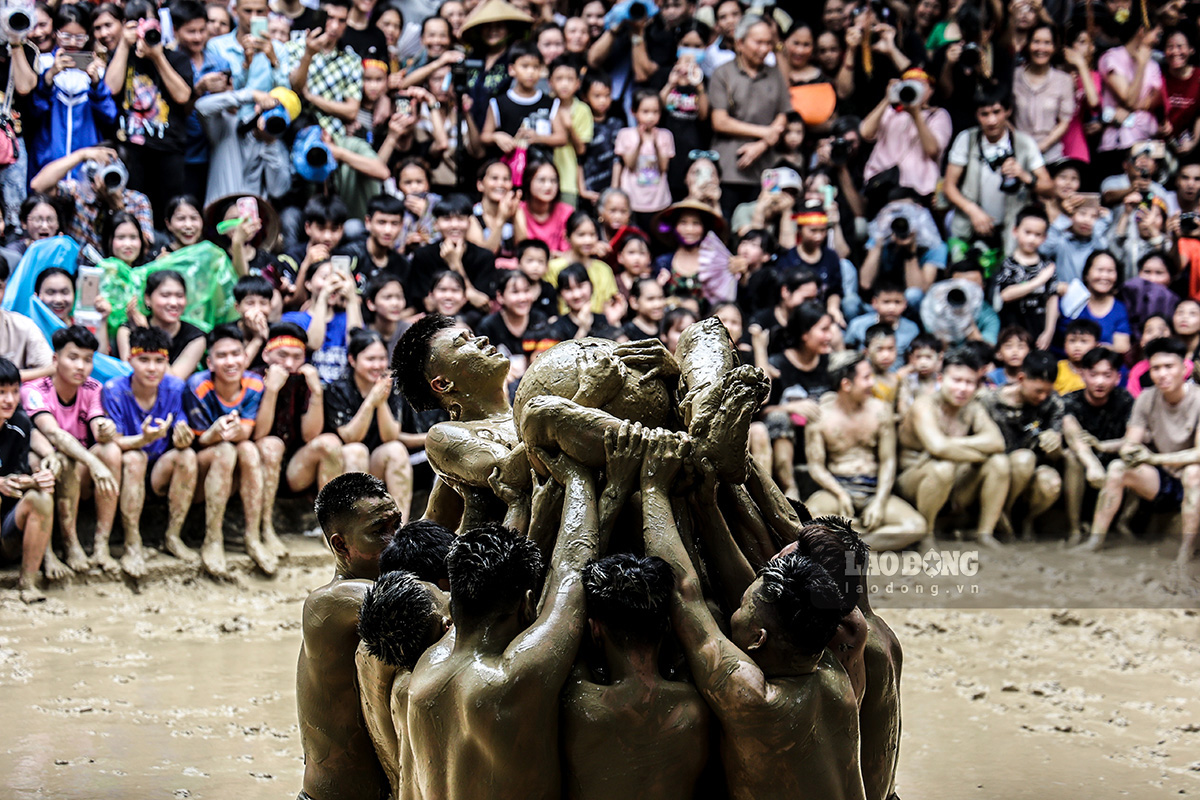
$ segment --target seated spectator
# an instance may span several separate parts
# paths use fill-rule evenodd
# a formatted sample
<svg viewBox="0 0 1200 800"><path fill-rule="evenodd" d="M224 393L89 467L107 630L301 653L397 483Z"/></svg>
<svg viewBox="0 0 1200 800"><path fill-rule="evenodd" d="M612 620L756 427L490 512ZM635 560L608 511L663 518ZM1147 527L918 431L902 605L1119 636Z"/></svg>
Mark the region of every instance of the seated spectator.
<svg viewBox="0 0 1200 800"><path fill-rule="evenodd" d="M1064 396L1069 393L1083 388L1082 365L1083 358L1100 344L1101 329L1098 323L1090 319L1075 319L1066 326L1063 345L1066 358L1059 360L1055 388L1057 393Z"/></svg>
<svg viewBox="0 0 1200 800"><path fill-rule="evenodd" d="M19 216L20 229L23 233L20 239L10 243L9 247L19 253L24 253L25 249L33 242L59 235L65 228L60 207L61 198L52 198L45 194L34 192L27 195L20 205Z"/></svg>
<svg viewBox="0 0 1200 800"><path fill-rule="evenodd" d="M65 201L74 201L75 213L66 232L79 243L101 248L104 226L110 215L121 210L135 218L147 243L154 240L154 221L152 208L146 195L128 188L123 182L117 188L110 188L106 182L101 168L114 165L124 166L113 149L103 147L81 148L50 163L30 179L30 191L45 193L54 192ZM79 180L68 177L79 165L86 165Z"/></svg>
<svg viewBox="0 0 1200 800"><path fill-rule="evenodd" d="M1151 251L1143 256L1139 263L1137 276L1125 281L1121 293L1121 299L1125 304L1129 315L1131 328L1135 335L1140 335L1144 322L1153 316L1161 316L1169 320L1180 299L1170 288L1173 263L1166 254L1160 251Z"/></svg>
<svg viewBox="0 0 1200 800"><path fill-rule="evenodd" d="M892 409L898 408L901 400L900 394L905 385L894 371L897 361L896 333L893 327L885 323L877 323L868 328L864 334L866 359L869 363L874 381L872 396L883 401Z"/></svg>
<svg viewBox="0 0 1200 800"><path fill-rule="evenodd" d="M655 278L643 277L634 282L629 294L630 318L622 328L623 337L630 342L657 337L665 311L665 296L661 285Z"/></svg>
<svg viewBox="0 0 1200 800"><path fill-rule="evenodd" d="M874 184L876 192L868 192L868 200L874 200L876 207L887 201L888 188L905 187L924 199L931 199L939 181L941 156L951 141L952 128L950 116L944 109L932 105L932 80L922 69L908 69L901 78L906 84L924 87L911 102L895 103L892 94L893 84L889 84L888 93L862 121L859 131L864 140L875 143L864 169L863 177L868 191Z"/></svg>
<svg viewBox="0 0 1200 800"><path fill-rule="evenodd" d="M200 555L204 570L217 579L229 579L224 550L223 526L228 500L235 493L240 494L244 511L246 552L264 572L272 575L277 567L277 556L262 545L261 524L263 479L260 453L252 439L257 413L265 390L260 377L246 371L244 338L236 323L216 326L208 335L207 370L191 375L183 401L189 423L196 437L198 485L205 503L206 532Z"/></svg>
<svg viewBox="0 0 1200 800"><path fill-rule="evenodd" d="M131 332L134 327L154 327L165 332L171 340L168 349L171 376L186 380L195 371L205 352L205 335L203 331L182 318L187 306L187 288L184 276L173 270L158 270L147 277L144 293L145 303L149 316L145 318L139 313L131 317L130 321L116 331L116 351L121 360L128 361L131 351Z"/></svg>
<svg viewBox="0 0 1200 800"><path fill-rule="evenodd" d="M316 367L305 361L307 350L303 330L293 323L282 322L272 325L262 354L266 367L263 376L263 391L257 412L253 439L260 453L262 468L262 508L261 539L263 547L279 559L287 555L286 547L278 537L274 528L273 515L281 479L285 480L287 493L298 494L315 486L318 491L331 480L345 471L340 441L335 434L325 433L323 387Z"/></svg>
<svg viewBox="0 0 1200 800"><path fill-rule="evenodd" d="M372 331L359 330L353 333L348 350L349 375L324 386L325 431L337 435L342 443L342 456L346 471L369 472L384 481L404 517L408 518L412 501L413 475L408 451L403 443L400 423L402 399L400 393L393 391L393 379L388 360L386 345L378 334Z"/></svg>
<svg viewBox="0 0 1200 800"><path fill-rule="evenodd" d="M559 273L567 266L574 263L580 263L586 266L593 289L592 306L593 313L604 314L607 308L620 294L612 268L597 256L608 253L608 244L599 239L596 222L585 211L575 211L568 219L566 225L566 237L569 249L566 254L550 259L547 280L557 287ZM559 313L565 312L565 307L560 299Z"/></svg>
<svg viewBox="0 0 1200 800"><path fill-rule="evenodd" d="M28 381L54 374L52 352L42 332L32 320L21 314L5 309L0 305L0 356L15 364L20 371L22 381ZM2 301L10 273L7 261L0 259L0 301Z"/></svg>
<svg viewBox="0 0 1200 800"><path fill-rule="evenodd" d="M527 352L531 352L531 357L562 341L591 337L618 340L621 334L620 329L610 322L603 313L593 312L593 289L587 269L583 264L574 263L562 270L558 277L558 292L560 303L566 307L566 312L557 316L530 332L529 337L535 342L532 351L526 346Z"/></svg>
<svg viewBox="0 0 1200 800"><path fill-rule="evenodd" d="M666 244L670 251L656 258L653 267L655 273L669 272L670 277L663 286L668 296L692 301L698 307L700 301L706 299L710 301L733 299L736 295L733 280L719 282L723 285L727 283L730 290L728 297L718 297L709 291L714 284L713 273L729 272L718 265L718 256L727 261L729 254L722 241L726 228L723 220L716 211L709 207L691 200L684 200L673 204L655 217L651 229L661 243Z"/></svg>
<svg viewBox="0 0 1200 800"><path fill-rule="evenodd" d="M322 128L339 144L346 133L348 124L355 119L359 111L362 89L362 57L341 43L351 5L350 0L323 0L319 7L325 18L325 25L308 31L304 37L297 37L282 48L281 62L289 77L291 89L304 99L306 108L311 109Z"/></svg>
<svg viewBox="0 0 1200 800"><path fill-rule="evenodd" d="M38 274L34 286L34 293L43 304L60 320L67 326L73 325L73 314L76 300L74 278L71 272L59 267L47 267Z"/></svg>
<svg viewBox="0 0 1200 800"><path fill-rule="evenodd" d="M464 327L471 328L481 320L482 314L480 310L472 307L468 304L467 283L463 276L455 271L444 269L434 274L432 281L433 287L426 298L425 305L427 310L458 320Z"/></svg>
<svg viewBox="0 0 1200 800"><path fill-rule="evenodd" d="M796 225L793 218L793 211L800 203L803 185L799 175L795 170L785 167L775 169L768 179L764 176L763 187L757 201L740 204L734 211L729 227L739 235L754 230L766 230L774 236L781 249L788 250L796 246Z"/></svg>
<svg viewBox="0 0 1200 800"><path fill-rule="evenodd" d="M798 237L797 246L780 260L780 267L803 266L816 275L821 286L821 297L830 316L839 327L844 328L847 324L841 308L844 291L841 260L835 252L827 246L830 223L827 215L820 206L816 208L805 208L796 218Z"/></svg>
<svg viewBox="0 0 1200 800"><path fill-rule="evenodd" d="M197 99L195 107L210 148L205 200L209 203L235 193L277 198L287 193L293 183L289 151L283 139L270 132L261 114L280 105L280 99L262 90L243 88L238 90L215 91ZM248 121L241 118L247 106L252 112Z"/></svg>
<svg viewBox="0 0 1200 800"><path fill-rule="evenodd" d="M334 269L332 262L326 261L314 267L304 286L306 294L312 298L301 311L284 313L281 321L295 324L305 331L307 347L313 351L311 360L324 382L339 380L345 372L347 347L350 332L363 327L361 297L355 288L353 278L349 273Z"/></svg>
<svg viewBox="0 0 1200 800"><path fill-rule="evenodd" d="M562 201L558 173L552 162L531 160L525 168L522 178L522 198L514 220L514 238L518 241L532 238L544 241L550 248L552 255L560 255L569 252L569 245L566 240L566 222L575 210Z"/></svg>
<svg viewBox="0 0 1200 800"><path fill-rule="evenodd" d="M492 160L482 165L476 186L481 195L480 202L474 206L468 236L470 242L491 251L499 257L509 258L514 257L515 243L514 239L515 229L513 222L518 208L519 200L513 188L511 167L498 160Z"/></svg>
<svg viewBox="0 0 1200 800"><path fill-rule="evenodd" d="M193 245L201 241L204 236L204 224L201 206L196 198L190 195L182 195L173 198L168 202L164 214L166 229L171 241L160 251L159 256Z"/></svg>
<svg viewBox="0 0 1200 800"><path fill-rule="evenodd" d="M926 332L935 336L949 347L967 341L983 341L994 345L1000 329L1000 320L991 304L985 301L983 294L984 279L982 269L976 258L969 258L954 265L949 279L940 281L932 286L921 304L920 317Z"/></svg>
<svg viewBox="0 0 1200 800"><path fill-rule="evenodd" d="M534 307L548 317L557 313L558 305L558 296L554 285L544 279L548 272L549 250L547 245L539 240L524 240L518 244L515 252L517 260L517 269L525 275L536 290L534 302Z"/></svg>
<svg viewBox="0 0 1200 800"><path fill-rule="evenodd" d="M804 303L820 299L820 285L816 275L808 269L802 268L788 271L777 281L776 300L772 306L756 310L750 320L748 331L754 340L761 340L765 347L761 354L757 353L761 361L782 352L787 346L786 328L793 312Z"/></svg>
<svg viewBox="0 0 1200 800"><path fill-rule="evenodd" d="M82 325L56 330L52 338L54 352L52 374L23 384L21 390L22 404L33 423L60 455L63 465L56 484L56 513L66 552L66 567L75 572L85 572L90 564L79 541L77 525L80 500L94 495L96 520L93 562L107 569L119 568L108 553L108 542L117 510L122 458L114 422L105 413L101 400L102 385L90 377L99 341Z"/></svg>
<svg viewBox="0 0 1200 800"><path fill-rule="evenodd" d="M1063 213L1048 230L1046 241L1039 250L1045 258L1056 265L1056 280L1063 286L1068 286L1073 280L1081 278L1084 264L1093 251L1103 248L1111 219L1108 211L1086 201L1083 197L1077 195L1063 203Z"/></svg>
<svg viewBox="0 0 1200 800"><path fill-rule="evenodd" d="M1138 397L1144 389L1150 388L1153 384L1149 371L1149 360L1144 358L1130 366L1124 386L1133 398ZM1153 316L1147 319L1140 338L1138 352L1144 352L1148 344L1155 339L1171 337L1171 326L1165 317ZM1190 379L1193 373L1194 365L1190 359L1185 359L1185 377Z"/></svg>
<svg viewBox="0 0 1200 800"><path fill-rule="evenodd" d="M36 471L30 468L30 443L32 436L32 424L20 403L20 373L12 362L0 357L0 478L5 490L0 495L0 512L3 516L0 551L5 561L20 561L17 589L23 602L32 603L44 600L45 596L38 587L38 573L44 563L47 580L58 580L67 573L51 550L51 537L54 521L54 492L56 477L52 469L41 463Z"/></svg>
<svg viewBox="0 0 1200 800"><path fill-rule="evenodd" d="M1070 320L1083 319L1095 321L1101 327L1100 342L1117 352L1123 354L1129 351L1131 344L1131 331L1125 306L1119 299L1121 284L1119 266L1114 256L1106 250L1096 250L1089 256L1083 268L1081 280L1087 291L1086 301L1073 307L1065 305L1068 301L1074 302L1070 295L1059 298L1060 314L1060 328L1064 329Z"/></svg>
<svg viewBox="0 0 1200 800"><path fill-rule="evenodd" d="M402 200L405 208L400 233L397 238L402 252L409 255L417 248L429 243L434 235L434 209L443 196L431 191L431 178L427 163L419 158L410 157L400 160L393 170L395 178L385 182L384 191Z"/></svg>
<svg viewBox="0 0 1200 800"><path fill-rule="evenodd" d="M998 335L995 355L998 365L985 376L987 384L997 388L1015 382L1023 366L1025 358L1033 350L1034 340L1032 334L1026 329L1018 325L1003 328Z"/></svg>
<svg viewBox="0 0 1200 800"><path fill-rule="evenodd" d="M116 427L118 437L114 440L122 452L120 508L124 533L124 552L118 567L136 580L146 574L140 522L148 487L156 496L168 498L168 520L164 536L165 550L186 563L199 563L198 555L183 543L181 533L195 493L197 474L196 453L191 447L195 437L188 423L182 403L187 384L168 372L170 338L159 328L135 328L130 335L130 355L131 375L114 377L105 383L101 397L105 411ZM109 552L97 550L94 557L107 571L118 569Z"/></svg>
<svg viewBox="0 0 1200 800"><path fill-rule="evenodd" d="M389 353L405 330L409 327L416 311L407 305L405 289L401 281L390 272L382 272L375 275L364 288L362 295L367 314L367 327L379 333L389 347Z"/></svg>
<svg viewBox="0 0 1200 800"><path fill-rule="evenodd" d="M1129 195L1136 194L1144 198L1152 196L1162 198L1166 204L1168 217L1179 213L1179 205L1175 193L1165 188L1157 179L1164 172L1163 154L1156 151L1156 142L1142 141L1128 147L1128 153L1122 162L1123 172L1107 175L1100 183L1101 201L1105 207L1112 208L1122 204Z"/></svg>
<svg viewBox="0 0 1200 800"><path fill-rule="evenodd" d="M1187 358L1196 362L1200 354L1200 303L1190 299L1185 299L1178 304L1172 317L1172 327L1175 337L1184 342Z"/></svg>
<svg viewBox="0 0 1200 800"><path fill-rule="evenodd" d="M351 267L356 286L360 292L371 279L383 271L394 276L404 283L409 279L410 262L396 250L405 207L402 201L389 195L379 193L368 202L365 223L367 235L365 239L344 243L337 248L336 254L349 256L353 259Z"/></svg>
<svg viewBox="0 0 1200 800"><path fill-rule="evenodd" d="M686 329L698 321L696 312L685 306L676 306L665 313L659 327L659 333L658 337L660 341L672 355L676 354L679 341L682 334Z"/></svg>
<svg viewBox="0 0 1200 800"><path fill-rule="evenodd" d="M844 343L847 348L858 349L866 344L865 334L868 328L876 324L885 324L892 328L895 332L897 354L901 357L908 352L909 347L920 331L916 323L904 316L907 309L907 303L904 292L900 286L882 280L875 290L870 303L873 310L850 321L844 336Z"/></svg>
<svg viewBox="0 0 1200 800"><path fill-rule="evenodd" d="M600 193L596 220L599 225L600 238L611 243L621 229L628 227L637 227L632 225L632 213L629 196L622 189L611 187Z"/></svg>
<svg viewBox="0 0 1200 800"><path fill-rule="evenodd" d="M471 203L463 194L442 198L434 207L434 227L440 239L413 251L411 276L407 287L411 302L415 307L429 306L427 299L432 289L431 278L439 271L448 269L461 275L465 281L468 302L475 308L486 309L490 302L487 294L492 291L496 275L494 255L488 250L477 246L466 239L471 215Z"/></svg>
<svg viewBox="0 0 1200 800"><path fill-rule="evenodd" d="M512 382L517 382L524 373L527 361L524 343L529 333L545 323L547 318L542 312L533 308L535 293L534 287L523 273L515 270L502 273L497 283L496 294L499 310L483 318L473 329L477 335L487 337L491 344L506 354L512 363L509 375Z"/></svg>
<svg viewBox="0 0 1200 800"><path fill-rule="evenodd" d="M866 248L867 252L858 276L859 287L866 297L883 280L903 288L908 305L917 308L940 271L946 267L947 248L929 210L920 206L910 199L899 199L885 206L871 223Z"/></svg>

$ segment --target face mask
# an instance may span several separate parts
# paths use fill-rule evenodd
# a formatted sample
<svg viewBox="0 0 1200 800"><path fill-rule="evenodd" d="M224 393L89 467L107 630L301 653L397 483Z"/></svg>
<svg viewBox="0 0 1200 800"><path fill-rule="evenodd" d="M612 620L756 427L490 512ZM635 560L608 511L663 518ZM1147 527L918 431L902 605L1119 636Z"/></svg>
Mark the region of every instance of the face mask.
<svg viewBox="0 0 1200 800"><path fill-rule="evenodd" d="M677 58L681 60L686 57L691 57L698 65L704 62L705 50L702 48L694 48L681 46L677 48Z"/></svg>

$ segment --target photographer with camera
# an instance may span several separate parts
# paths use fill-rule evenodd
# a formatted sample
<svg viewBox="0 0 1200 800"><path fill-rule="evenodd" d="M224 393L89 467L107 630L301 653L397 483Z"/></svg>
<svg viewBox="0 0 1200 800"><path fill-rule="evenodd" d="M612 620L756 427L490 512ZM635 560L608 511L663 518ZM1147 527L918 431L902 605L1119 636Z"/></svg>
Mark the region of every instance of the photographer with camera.
<svg viewBox="0 0 1200 800"><path fill-rule="evenodd" d="M624 0L613 5L605 17L605 29L588 50L588 65L593 69L603 70L613 77L613 99L622 106L636 88L662 89L669 73L678 59L677 50L686 27L691 23L695 5L693 0L660 0L658 7L650 0Z"/></svg>
<svg viewBox="0 0 1200 800"><path fill-rule="evenodd" d="M950 112L955 131L962 131L975 123L972 117L973 99L987 85L999 84L1007 94L1012 88L1013 56L1007 48L996 43L994 9L986 3L981 4L963 3L954 17L961 38L951 40L932 54L929 63L929 73L936 78L936 101Z"/></svg>
<svg viewBox="0 0 1200 800"><path fill-rule="evenodd" d="M773 48L775 30L761 16L747 15L741 21L735 35L739 52L735 59L713 72L710 88L711 119L713 130L713 148L718 154L723 173L721 207L727 220L741 202L754 202L760 185L762 170L768 166L768 155L786 129L786 116L792 109L787 85L777 67L768 67L764 61Z"/></svg>
<svg viewBox="0 0 1200 800"><path fill-rule="evenodd" d="M170 198L184 193L186 188L184 156L187 120L192 93L193 69L186 53L164 50L162 32L154 7L146 0L130 0L125 7L124 30L116 48L110 55L105 74L105 82L116 100L121 117L118 133L123 159L129 170L129 185L149 197L158 227L165 227L162 211Z"/></svg>
<svg viewBox="0 0 1200 800"><path fill-rule="evenodd" d="M887 95L861 123L859 130L863 140L876 143L864 168L863 177L868 187L874 181L883 189L901 187L910 189L924 198L932 198L939 180L941 156L951 139L952 127L950 116L944 109L928 106L932 93L932 81L922 69L910 69L903 74L902 80L889 82ZM876 200L875 207L883 204Z"/></svg>
<svg viewBox="0 0 1200 800"><path fill-rule="evenodd" d="M864 296L872 296L884 284L902 288L908 305L916 309L939 272L946 267L947 249L929 210L909 197L895 200L883 207L870 226L871 234L866 243L867 253L863 261L859 276L859 286Z"/></svg>
<svg viewBox="0 0 1200 800"><path fill-rule="evenodd" d="M840 70L835 77L835 86L839 98L848 106L848 110L859 116L868 113L878 99L885 94L890 81L898 78L913 65L913 58L908 55L897 40L899 34L896 27L890 23L892 11L880 0L862 0L849 11L851 23L845 30L845 50ZM913 52L918 59L923 55L923 49L918 42Z"/></svg>
<svg viewBox="0 0 1200 800"><path fill-rule="evenodd" d="M977 126L961 132L955 139L949 153L943 186L946 200L956 209L950 225L951 237L965 243L975 240L983 241L992 249L1002 247L1007 252L1013 248L1013 228L1017 213L1041 194L1047 194L1054 188L1037 142L1028 135L1011 129L1008 123L1010 112L1010 99L1004 87L991 86L977 93L974 104Z"/></svg>
<svg viewBox="0 0 1200 800"><path fill-rule="evenodd" d="M73 201L75 212L65 232L81 245L89 244L102 250L104 229L112 215L123 210L136 218L147 243L154 242L153 212L146 195L127 187L128 172L114 149L101 146L80 149L48 164L30 180L30 191L36 193L55 194L66 201ZM67 176L82 165L82 177L77 180Z"/></svg>
<svg viewBox="0 0 1200 800"><path fill-rule="evenodd" d="M1179 205L1174 192L1168 191L1158 179L1166 174L1164 163L1166 152L1162 141L1138 141L1129 150L1123 162L1123 173L1109 175L1101 182L1100 189L1103 206L1114 208L1123 203L1130 194L1139 194L1141 200L1148 200L1152 197L1162 198L1167 206L1168 216L1172 217L1179 213Z"/></svg>

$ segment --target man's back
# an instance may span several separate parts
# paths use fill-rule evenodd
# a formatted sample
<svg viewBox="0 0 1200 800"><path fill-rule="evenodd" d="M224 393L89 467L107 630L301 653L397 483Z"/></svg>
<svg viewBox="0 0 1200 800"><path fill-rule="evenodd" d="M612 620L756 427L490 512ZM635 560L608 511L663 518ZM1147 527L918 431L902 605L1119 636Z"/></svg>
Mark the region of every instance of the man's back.
<svg viewBox="0 0 1200 800"><path fill-rule="evenodd" d="M860 707L861 765L867 800L886 800L894 788L894 781L901 731L899 682L902 664L902 654L898 640L887 624L880 618L872 614L866 616L869 631L864 654L867 683Z"/></svg>
<svg viewBox="0 0 1200 800"><path fill-rule="evenodd" d="M576 676L566 685L562 697L563 748L567 772L565 784L566 796L574 800L618 798L622 800L692 799L697 781L708 759L710 712L698 692L690 683L660 679L647 683L635 677L610 685L595 684L578 667Z"/></svg>

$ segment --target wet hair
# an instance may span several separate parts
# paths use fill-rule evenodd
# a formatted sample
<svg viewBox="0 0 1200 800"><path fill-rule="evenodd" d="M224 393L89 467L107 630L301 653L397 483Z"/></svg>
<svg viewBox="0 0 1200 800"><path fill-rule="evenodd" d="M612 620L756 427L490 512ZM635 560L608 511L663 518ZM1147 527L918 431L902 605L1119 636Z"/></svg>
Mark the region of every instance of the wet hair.
<svg viewBox="0 0 1200 800"><path fill-rule="evenodd" d="M1179 339L1172 337L1162 337L1149 342L1144 349L1146 359L1148 360L1156 355L1165 354L1173 355L1185 360L1187 356L1187 347L1184 342Z"/></svg>
<svg viewBox="0 0 1200 800"><path fill-rule="evenodd" d="M60 267L51 266L46 268L40 272L35 280L34 289L34 294L40 293L43 284L47 278L55 276L61 276L66 277L72 284L74 288L74 276L66 270Z"/></svg>
<svg viewBox="0 0 1200 800"><path fill-rule="evenodd" d="M453 532L432 520L424 519L410 522L397 530L392 539L380 554L379 563L381 575L396 571L412 572L421 580L436 584L440 581L449 579L446 557L455 536Z"/></svg>
<svg viewBox="0 0 1200 800"><path fill-rule="evenodd" d="M842 608L846 600L833 579L825 569L806 556L795 553L768 562L759 572L762 599L769 605L781 625L783 637L806 656L820 654L835 633L844 615Z"/></svg>
<svg viewBox="0 0 1200 800"><path fill-rule="evenodd" d="M836 354L839 358L831 360L829 371L830 381L835 390L840 389L843 381L848 380L853 381L859 364L866 360L866 355L862 352L843 351L843 353Z"/></svg>
<svg viewBox="0 0 1200 800"><path fill-rule="evenodd" d="M896 332L894 328L890 324L879 322L868 327L864 334L864 344L869 346L873 340L880 338L895 338Z"/></svg>
<svg viewBox="0 0 1200 800"><path fill-rule="evenodd" d="M369 217L379 213L391 215L397 215L402 216L405 210L403 201L396 197L385 193L381 193L370 198L367 203L366 210L366 216Z"/></svg>
<svg viewBox="0 0 1200 800"><path fill-rule="evenodd" d="M1028 380L1046 381L1053 383L1057 376L1057 360L1049 351L1039 350L1033 350L1023 360L1021 371Z"/></svg>
<svg viewBox="0 0 1200 800"><path fill-rule="evenodd" d="M390 667L411 670L427 647L434 616L434 605L428 589L411 572L393 571L382 575L365 594L358 615L357 633L368 653Z"/></svg>
<svg viewBox="0 0 1200 800"><path fill-rule="evenodd" d="M844 600L840 608L843 616L852 612L857 603L868 560L869 546L855 533L849 520L839 516L823 516L814 519L799 530L797 536L798 552L807 556L824 569L833 580Z"/></svg>
<svg viewBox="0 0 1200 800"><path fill-rule="evenodd" d="M1034 341L1034 337L1025 327L1017 325L1010 325L1001 330L997 338L997 349L1013 339L1017 339L1024 343L1032 348Z"/></svg>
<svg viewBox="0 0 1200 800"><path fill-rule="evenodd" d="M575 210L567 219L565 226L565 235L568 237L572 236L576 231L586 223L591 222L598 232L599 227L589 214L585 211L579 210Z"/></svg>
<svg viewBox="0 0 1200 800"><path fill-rule="evenodd" d="M439 408L441 404L437 395L430 389L425 370L430 361L432 340L441 331L456 327L457 323L453 318L436 313L424 315L401 336L393 351L390 366L405 399L415 411L424 411Z"/></svg>
<svg viewBox="0 0 1200 800"><path fill-rule="evenodd" d="M1123 356L1106 347L1095 347L1087 352L1081 360L1080 365L1082 369L1094 369L1100 362L1106 362L1111 366L1114 371L1119 372L1124 364Z"/></svg>
<svg viewBox="0 0 1200 800"><path fill-rule="evenodd" d="M1102 329L1096 321L1088 319L1076 319L1068 323L1064 332L1064 338L1074 335L1090 335L1099 343L1102 333Z"/></svg>
<svg viewBox="0 0 1200 800"><path fill-rule="evenodd" d="M22 202L19 208L18 217L24 228L28 227L26 223L33 210L39 205L45 204L52 208L58 221L58 230L63 229L63 214L56 199L42 193L30 193Z"/></svg>
<svg viewBox="0 0 1200 800"><path fill-rule="evenodd" d="M186 280L182 274L174 270L164 269L153 272L147 277L144 289L144 297L148 298L166 283L172 281L178 283L183 289L186 297L188 290Z"/></svg>
<svg viewBox="0 0 1200 800"><path fill-rule="evenodd" d="M522 601L527 592L539 594L544 575L543 557L536 544L523 534L497 523L490 523L466 531L451 544L446 560L450 579L452 614L455 620L469 619L478 620L493 614L510 612Z"/></svg>
<svg viewBox="0 0 1200 800"><path fill-rule="evenodd" d="M434 205L432 214L435 219L450 217L470 217L472 213L472 203L466 195L459 193L455 193L442 198Z"/></svg>
<svg viewBox="0 0 1200 800"><path fill-rule="evenodd" d="M297 324L292 322L281 322L272 323L268 329L268 339L273 339L280 336L288 336L300 339L304 343L306 340L307 332ZM308 349L305 345L306 353Z"/></svg>
<svg viewBox="0 0 1200 800"><path fill-rule="evenodd" d="M546 242L539 239L525 239L516 245L515 252L515 256L519 262L527 251L531 249L541 250L548 260L551 252Z"/></svg>
<svg viewBox="0 0 1200 800"><path fill-rule="evenodd" d="M21 384L20 371L13 362L6 358L0 356L0 386L9 386L17 385Z"/></svg>
<svg viewBox="0 0 1200 800"><path fill-rule="evenodd" d="M348 357L357 358L369 347L376 343L382 344L386 348L386 344L383 340L382 336L376 331L368 328L358 328L351 332L349 338L347 348Z"/></svg>
<svg viewBox="0 0 1200 800"><path fill-rule="evenodd" d="M207 24L207 9L205 5L197 0L174 0L168 5L173 26L177 29L197 19L204 20Z"/></svg>
<svg viewBox="0 0 1200 800"><path fill-rule="evenodd" d="M586 283L590 285L591 281L585 266L578 262L574 262L560 271L557 280L557 284L559 289L567 287L572 283L581 284Z"/></svg>
<svg viewBox="0 0 1200 800"><path fill-rule="evenodd" d="M817 301L806 301L791 311L786 328L786 336L791 347L802 347L803 337L813 329L821 320L829 315L827 309Z"/></svg>
<svg viewBox="0 0 1200 800"><path fill-rule="evenodd" d="M171 336L161 329L153 326L142 327L136 326L130 329L129 344L131 349L139 348L145 351L169 351L171 343Z"/></svg>
<svg viewBox="0 0 1200 800"><path fill-rule="evenodd" d="M655 643L670 629L669 613L674 577L671 567L660 557L638 557L628 553L620 553L587 562L582 574L588 617L603 624L618 635L640 642Z"/></svg>
<svg viewBox="0 0 1200 800"><path fill-rule="evenodd" d="M233 292L236 303L240 303L247 298L252 296L272 300L274 295L274 287L269 281L260 275L246 275L239 278L235 284Z"/></svg>
<svg viewBox="0 0 1200 800"><path fill-rule="evenodd" d="M240 327L237 323L226 323L215 327L206 335L206 347L211 350L218 341L225 339L233 339L244 345L245 341L245 337Z"/></svg>
<svg viewBox="0 0 1200 800"><path fill-rule="evenodd" d="M349 216L349 212L346 205L342 199L335 195L331 196L315 195L308 200L303 209L303 224L313 223L323 226L343 227Z"/></svg>
<svg viewBox="0 0 1200 800"><path fill-rule="evenodd" d="M948 368L952 366L964 366L977 373L982 368L983 363L978 354L971 349L961 346L953 348L943 356L942 367L943 372Z"/></svg>
<svg viewBox="0 0 1200 800"><path fill-rule="evenodd" d="M51 337L51 343L54 351L59 353L67 344L73 344L82 349L94 352L99 349L99 343L95 335L87 328L81 325L72 325L55 331Z"/></svg>
<svg viewBox="0 0 1200 800"><path fill-rule="evenodd" d="M318 522L327 540L331 537L330 529L337 518L353 513L359 500L367 498L390 498L386 484L378 478L368 473L358 472L348 472L334 478L318 492L314 508Z"/></svg>

